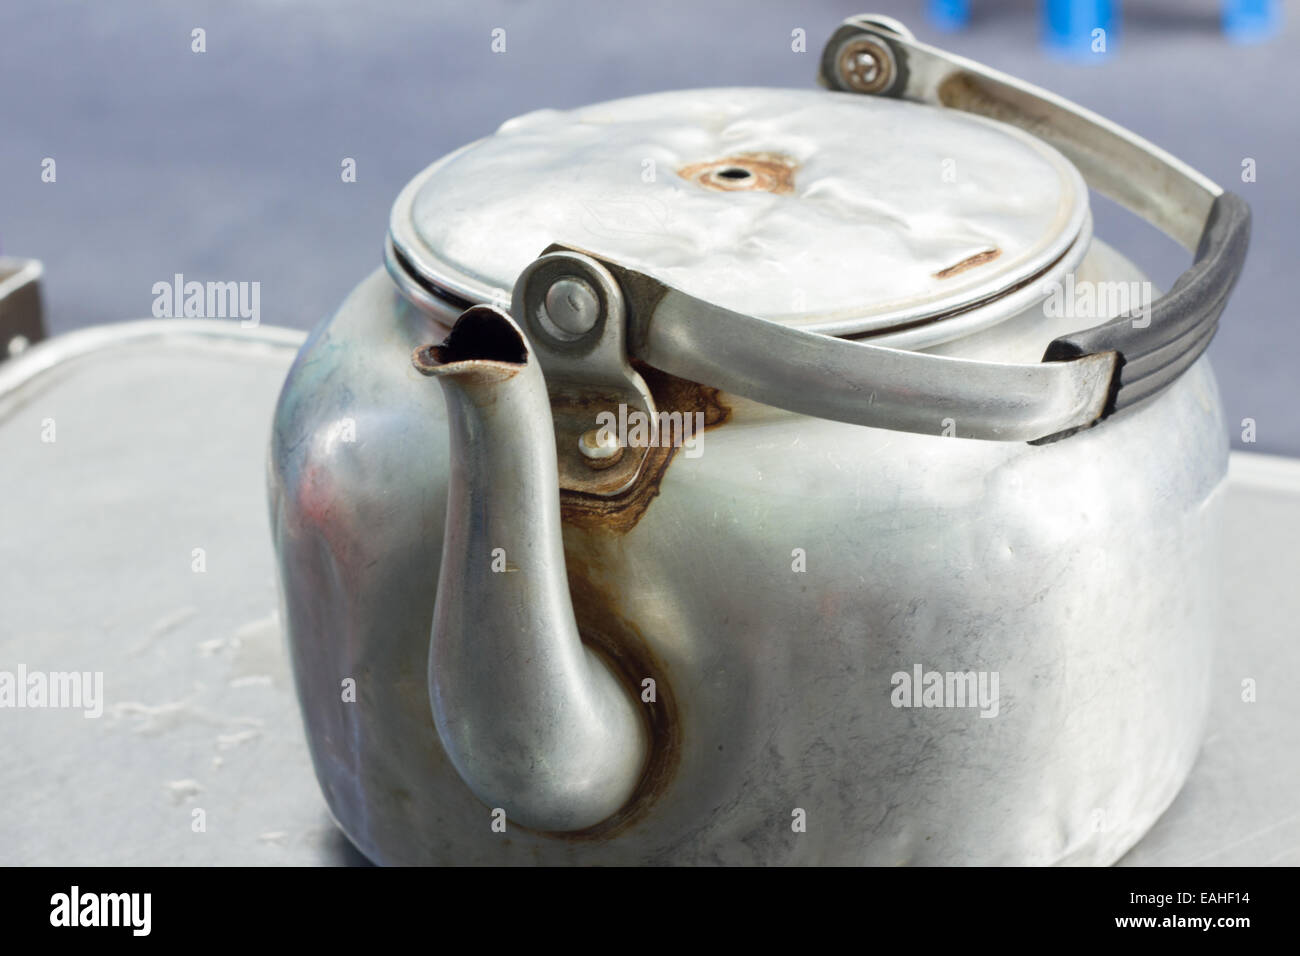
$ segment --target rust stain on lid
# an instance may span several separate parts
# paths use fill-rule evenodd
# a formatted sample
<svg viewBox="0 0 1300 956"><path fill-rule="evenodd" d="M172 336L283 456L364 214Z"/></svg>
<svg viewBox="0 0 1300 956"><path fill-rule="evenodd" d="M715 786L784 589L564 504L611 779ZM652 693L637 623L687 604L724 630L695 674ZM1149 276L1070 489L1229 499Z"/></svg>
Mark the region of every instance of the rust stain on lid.
<svg viewBox="0 0 1300 956"><path fill-rule="evenodd" d="M933 274L934 278L941 279L949 278L967 270L991 261L999 257L1001 253L1001 249L987 249L964 259L953 265L945 268Z"/></svg>

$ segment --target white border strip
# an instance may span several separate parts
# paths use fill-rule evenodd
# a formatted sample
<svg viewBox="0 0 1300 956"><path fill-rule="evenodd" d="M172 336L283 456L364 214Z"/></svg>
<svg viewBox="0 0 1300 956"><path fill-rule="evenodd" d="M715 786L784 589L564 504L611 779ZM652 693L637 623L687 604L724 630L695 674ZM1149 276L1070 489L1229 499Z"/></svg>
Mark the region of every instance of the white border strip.
<svg viewBox="0 0 1300 956"><path fill-rule="evenodd" d="M1300 494L1300 459L1273 455L1234 451L1230 454L1228 476L1230 485L1295 494Z"/></svg>
<svg viewBox="0 0 1300 956"><path fill-rule="evenodd" d="M172 318L139 320L95 326L60 334L35 344L16 357L0 363L0 417L5 413L8 398L45 373L66 363L95 353L147 342L158 342L192 347L245 348L255 354L266 354L284 350L297 351L308 336L305 332L274 326L243 327L236 321Z"/></svg>

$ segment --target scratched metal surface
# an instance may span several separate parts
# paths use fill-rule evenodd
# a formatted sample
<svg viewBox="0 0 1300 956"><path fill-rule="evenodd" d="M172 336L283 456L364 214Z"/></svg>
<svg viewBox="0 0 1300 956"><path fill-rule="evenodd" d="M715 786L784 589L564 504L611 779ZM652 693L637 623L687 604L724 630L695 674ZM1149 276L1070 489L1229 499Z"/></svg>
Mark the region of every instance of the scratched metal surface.
<svg viewBox="0 0 1300 956"><path fill-rule="evenodd" d="M250 332L246 343L184 336L103 346L58 362L0 401L0 671L102 671L103 715L93 719L71 709L0 709L0 864L186 864L336 865L364 862L332 825L310 768L280 631L262 478L271 408L293 352L291 340ZM1184 791L1147 837L1124 858L1124 864L1300 864L1300 701L1288 692L1285 676L1300 668L1300 590L1295 587L1300 520L1300 462L1235 455L1229 492L1229 629L1219 649L1212 714L1202 754ZM1255 703L1242 701L1246 679L1255 680ZM195 549L201 547L204 571L195 571Z"/></svg>

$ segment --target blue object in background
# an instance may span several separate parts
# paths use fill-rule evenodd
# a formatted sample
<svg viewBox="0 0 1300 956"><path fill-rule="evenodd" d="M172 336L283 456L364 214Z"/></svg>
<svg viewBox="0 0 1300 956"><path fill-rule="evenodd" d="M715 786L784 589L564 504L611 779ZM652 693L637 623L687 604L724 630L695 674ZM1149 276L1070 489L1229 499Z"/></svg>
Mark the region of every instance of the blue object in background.
<svg viewBox="0 0 1300 956"><path fill-rule="evenodd" d="M927 9L929 22L936 28L943 31L956 31L968 25L970 18L970 0L929 0Z"/></svg>
<svg viewBox="0 0 1300 956"><path fill-rule="evenodd" d="M1281 19L1281 4L1276 0L1223 0L1222 16L1224 33L1233 40L1244 42L1257 42L1270 38L1279 30Z"/></svg>
<svg viewBox="0 0 1300 956"><path fill-rule="evenodd" d="M1111 52L1116 36L1117 21L1111 0L1043 0L1044 43L1054 52L1081 59L1102 59Z"/></svg>

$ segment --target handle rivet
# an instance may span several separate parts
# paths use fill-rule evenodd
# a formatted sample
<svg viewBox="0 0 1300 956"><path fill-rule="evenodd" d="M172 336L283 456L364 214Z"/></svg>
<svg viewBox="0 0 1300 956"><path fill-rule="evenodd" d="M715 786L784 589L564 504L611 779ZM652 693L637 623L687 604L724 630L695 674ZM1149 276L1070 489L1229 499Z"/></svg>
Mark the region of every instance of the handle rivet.
<svg viewBox="0 0 1300 956"><path fill-rule="evenodd" d="M863 38L845 43L839 51L837 58L838 70L845 85L852 90L864 93L876 93L886 88L892 80L893 72L892 57L887 49L875 40Z"/></svg>
<svg viewBox="0 0 1300 956"><path fill-rule="evenodd" d="M596 468L607 467L617 462L623 451L616 434L607 428L602 427L588 430L581 435L578 442L579 451L590 466Z"/></svg>
<svg viewBox="0 0 1300 956"><path fill-rule="evenodd" d="M545 316L554 326L567 336L583 336L594 328L600 316L600 303L593 289L583 280L575 278L561 278L551 285L545 295Z"/></svg>

